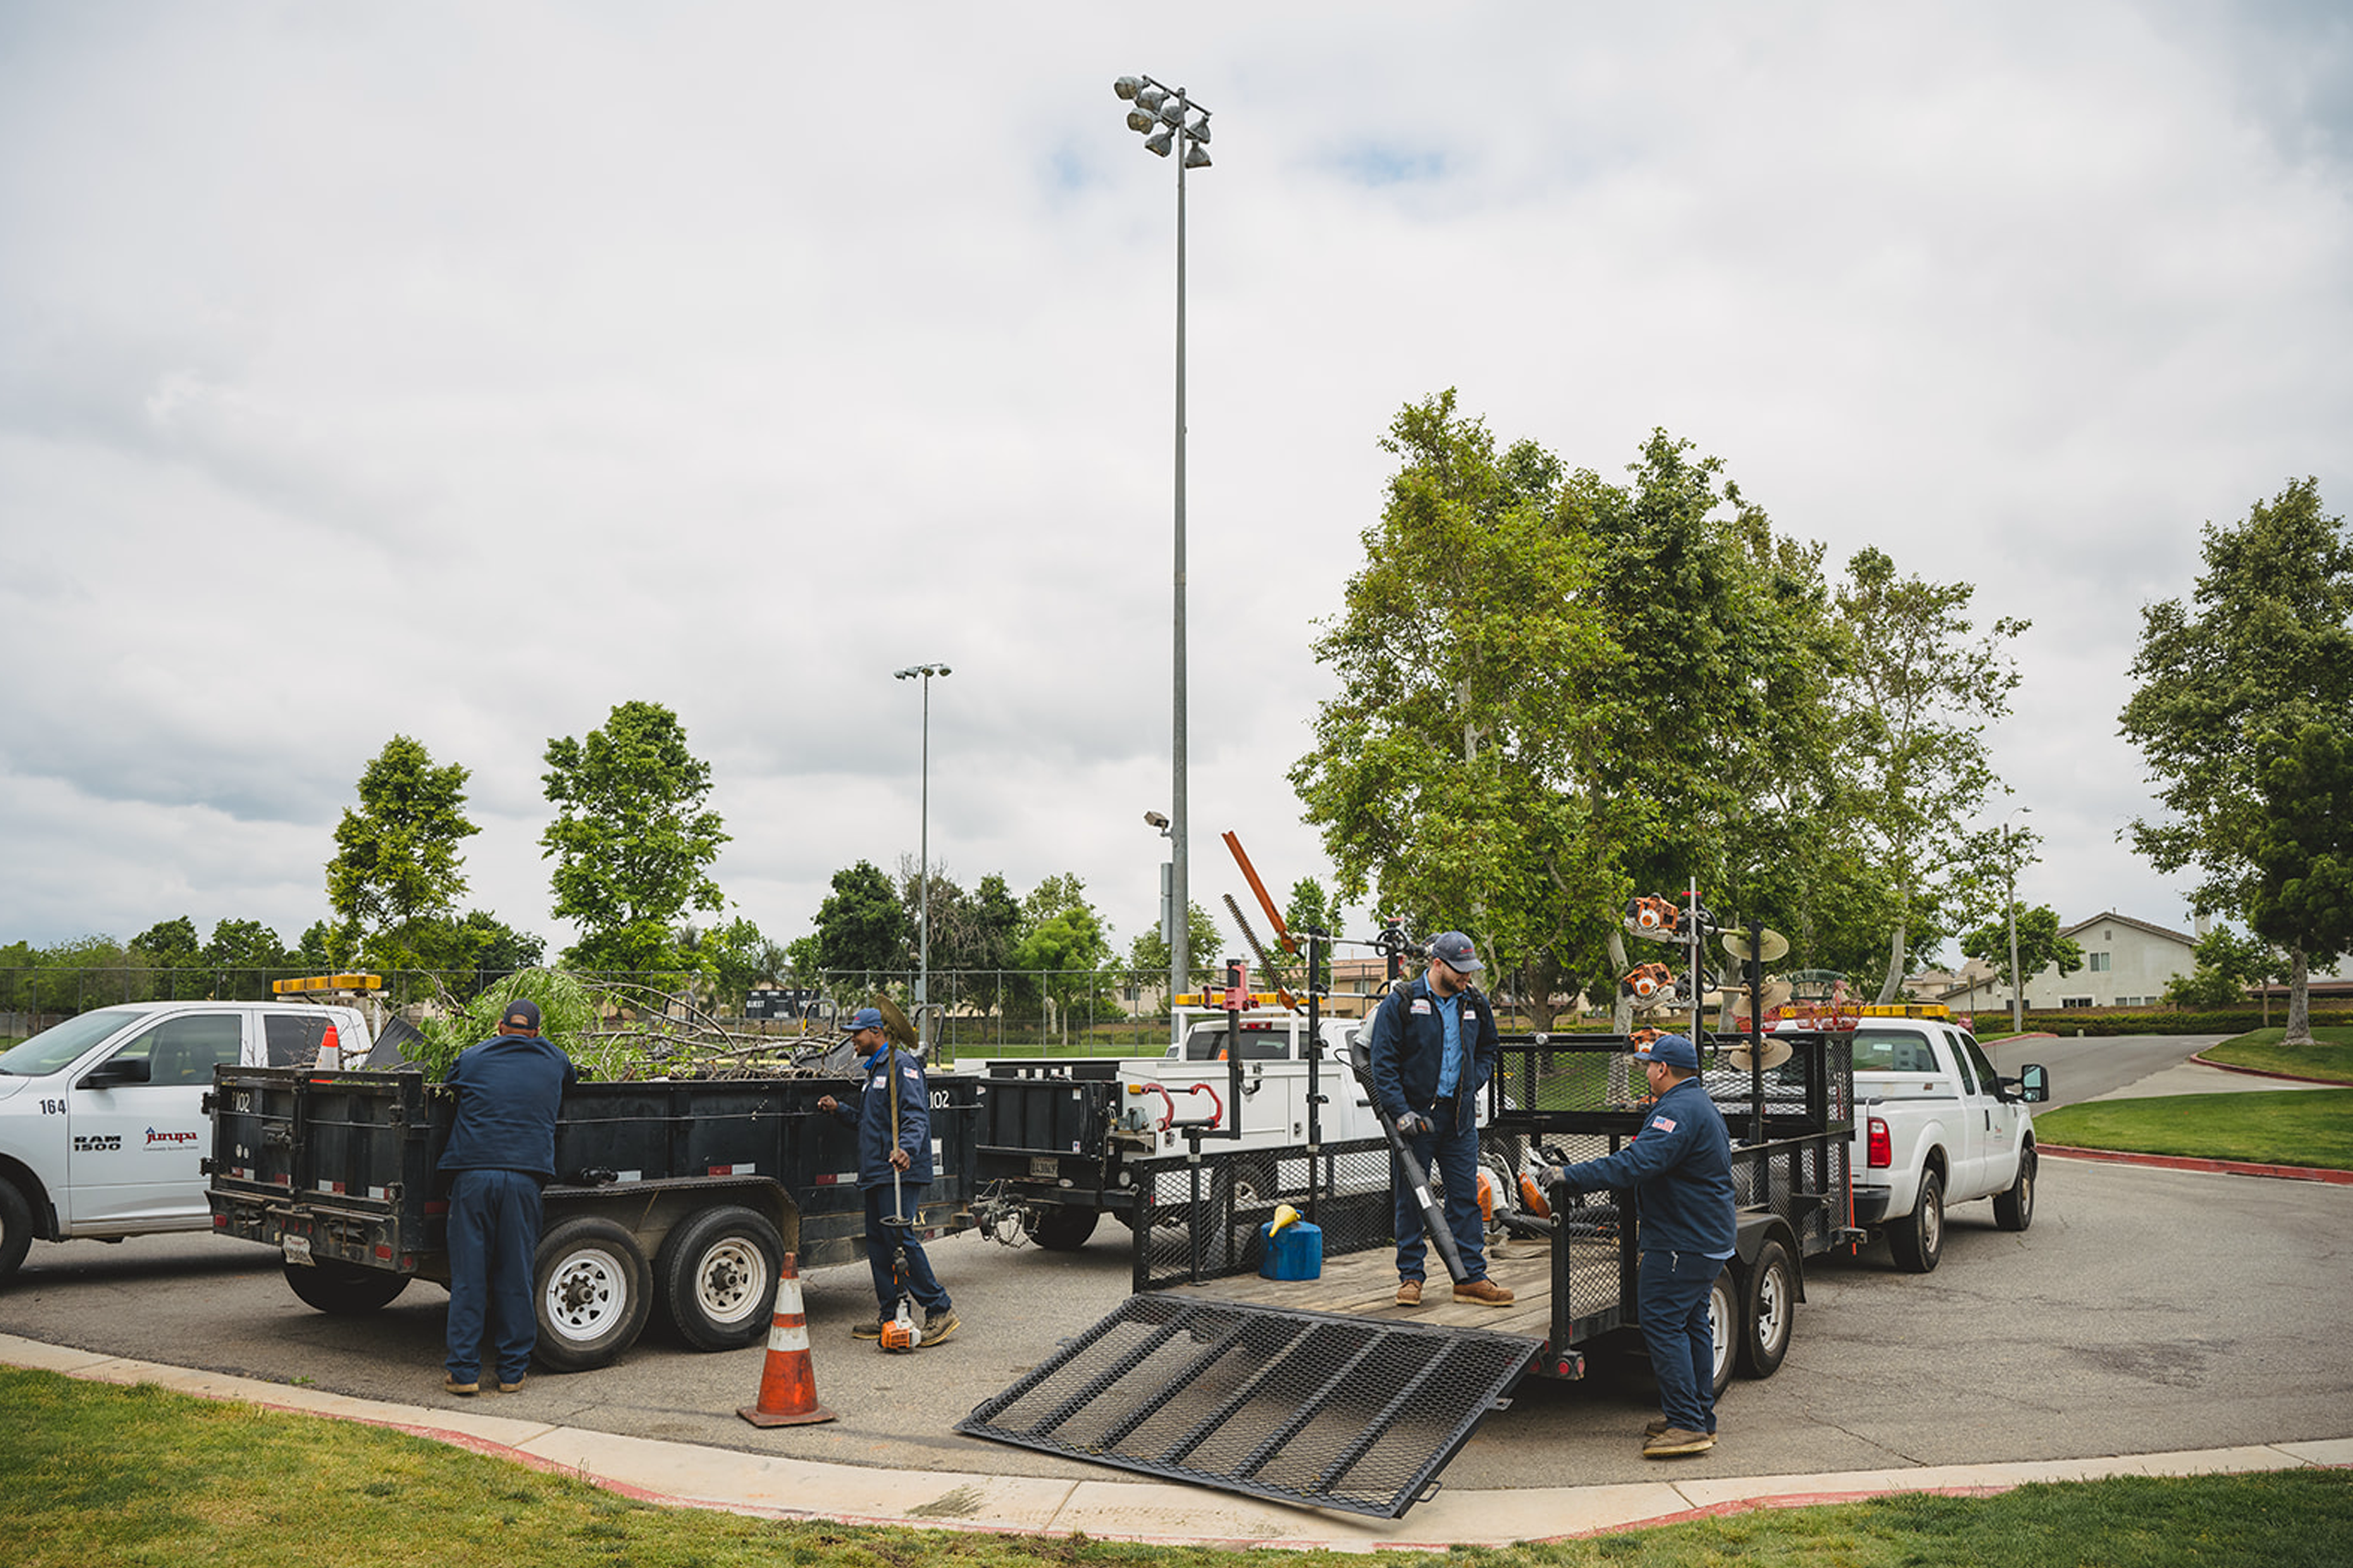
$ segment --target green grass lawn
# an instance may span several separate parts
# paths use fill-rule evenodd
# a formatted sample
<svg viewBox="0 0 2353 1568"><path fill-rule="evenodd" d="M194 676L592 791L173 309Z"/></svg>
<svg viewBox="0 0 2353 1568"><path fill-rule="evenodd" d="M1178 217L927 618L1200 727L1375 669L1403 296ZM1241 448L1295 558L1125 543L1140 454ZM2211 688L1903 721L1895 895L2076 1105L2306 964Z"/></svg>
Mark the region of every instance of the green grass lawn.
<svg viewBox="0 0 2353 1568"><path fill-rule="evenodd" d="M174 1568L193 1562L280 1568L346 1562L377 1568L1231 1568L1236 1557L1223 1550L767 1520L639 1503L561 1476L381 1428L0 1368L0 1533L15 1568ZM2127 1568L2308 1568L2353 1562L2353 1471L2302 1470L2242 1475L2030 1485L1985 1500L1910 1495L1841 1506L1762 1511L1554 1545L1356 1555L1266 1551L1249 1554L1268 1568L1556 1568L1630 1562L1667 1568L1838 1566L1842 1568L2031 1568L2087 1562Z"/></svg>
<svg viewBox="0 0 2353 1568"><path fill-rule="evenodd" d="M2322 1027L2313 1028L2314 1045L2290 1049L2280 1044L2285 1028L2258 1029L2243 1035L2200 1053L2211 1062L2282 1073L2300 1077L2331 1079L2353 1083L2353 1027Z"/></svg>
<svg viewBox="0 0 2353 1568"><path fill-rule="evenodd" d="M2043 1142L2100 1149L2331 1168L2353 1168L2353 1090L2291 1090L2239 1094L2231 1093L2099 1101L2063 1108L2035 1116L2035 1135Z"/></svg>

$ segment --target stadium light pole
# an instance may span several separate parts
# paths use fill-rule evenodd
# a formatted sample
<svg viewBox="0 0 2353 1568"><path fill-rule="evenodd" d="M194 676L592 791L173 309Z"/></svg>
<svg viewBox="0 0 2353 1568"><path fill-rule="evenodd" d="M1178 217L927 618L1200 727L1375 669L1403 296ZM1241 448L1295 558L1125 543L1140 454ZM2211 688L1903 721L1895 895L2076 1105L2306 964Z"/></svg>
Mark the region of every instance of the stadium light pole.
<svg viewBox="0 0 2353 1568"><path fill-rule="evenodd" d="M893 672L895 679L922 678L922 747L919 844L919 969L915 992L919 1045L928 1047L928 1024L925 1006L927 1001L928 951L928 871L927 832L928 730L928 685L933 676L946 677L952 671L942 663L915 665Z"/></svg>
<svg viewBox="0 0 2353 1568"><path fill-rule="evenodd" d="M1210 114L1181 87L1170 88L1145 75L1122 75L1114 82L1115 96L1131 106L1125 120L1129 128L1143 137L1146 150L1162 158L1176 153L1173 676L1172 701L1172 793L1168 835L1171 841L1171 906L1176 913L1169 940L1171 1039L1182 1040L1175 999L1182 993L1189 967L1189 929L1187 669L1186 411L1186 171L1211 166L1206 147L1211 139Z"/></svg>
<svg viewBox="0 0 2353 1568"><path fill-rule="evenodd" d="M2019 966L2019 951L2016 915L2015 879L2018 858L2009 818L2023 812L2030 812L2031 807L2022 805L2013 809L2005 819L2006 879L2010 961L2013 978L2012 1030L2014 1035L2023 1032L2023 977Z"/></svg>

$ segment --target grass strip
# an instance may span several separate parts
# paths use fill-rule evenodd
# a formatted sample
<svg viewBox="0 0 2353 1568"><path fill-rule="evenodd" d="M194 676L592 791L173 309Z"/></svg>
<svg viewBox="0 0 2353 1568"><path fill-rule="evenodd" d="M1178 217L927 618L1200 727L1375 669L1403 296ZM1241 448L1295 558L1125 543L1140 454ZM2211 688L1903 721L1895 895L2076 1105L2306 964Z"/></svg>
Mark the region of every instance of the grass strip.
<svg viewBox="0 0 2353 1568"><path fill-rule="evenodd" d="M630 1501L580 1481L380 1428L30 1370L0 1369L0 1532L17 1568L141 1568L216 1563L242 1568L309 1568L324 1562L442 1568L1232 1568L1233 1554L1218 1549L765 1520ZM1842 1568L2044 1568L2052 1563L2100 1563L2120 1568L2306 1568L2353 1562L2353 1471L2298 1470L2237 1475L2029 1485L1990 1499L1898 1496L1859 1504L1752 1512L1550 1545L1381 1553L1255 1552L1270 1568L1569 1568L1630 1562L1670 1568L1837 1564Z"/></svg>
<svg viewBox="0 0 2353 1568"><path fill-rule="evenodd" d="M2353 1090L2328 1089L2182 1096L2088 1102L2037 1114L2036 1137L2042 1142L2106 1150L2339 1169L2353 1168Z"/></svg>
<svg viewBox="0 0 2353 1568"><path fill-rule="evenodd" d="M2208 1061L2302 1077L2336 1080L2353 1084L2353 1027L2322 1027L2313 1028L2314 1045L2290 1049L2282 1044L2284 1028L2258 1029L2228 1040L2201 1053Z"/></svg>

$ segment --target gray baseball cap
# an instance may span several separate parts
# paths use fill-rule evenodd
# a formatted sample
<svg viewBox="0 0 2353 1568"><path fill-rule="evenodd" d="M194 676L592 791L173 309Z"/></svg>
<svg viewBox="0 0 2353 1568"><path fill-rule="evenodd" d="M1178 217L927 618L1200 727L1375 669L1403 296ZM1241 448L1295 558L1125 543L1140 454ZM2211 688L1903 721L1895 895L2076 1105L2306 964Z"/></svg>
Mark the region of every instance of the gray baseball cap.
<svg viewBox="0 0 2353 1568"><path fill-rule="evenodd" d="M1456 971L1466 975L1478 972L1483 968L1469 937L1459 931L1449 931L1438 936L1428 945L1431 955Z"/></svg>

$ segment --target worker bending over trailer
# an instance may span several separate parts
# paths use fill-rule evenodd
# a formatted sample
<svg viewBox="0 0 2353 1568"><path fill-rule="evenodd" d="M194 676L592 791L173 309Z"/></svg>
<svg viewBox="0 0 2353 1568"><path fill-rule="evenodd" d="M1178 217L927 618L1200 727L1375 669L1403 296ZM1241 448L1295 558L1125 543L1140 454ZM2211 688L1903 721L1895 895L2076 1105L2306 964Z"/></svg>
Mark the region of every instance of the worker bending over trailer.
<svg viewBox="0 0 2353 1568"><path fill-rule="evenodd" d="M1639 1218L1639 1318L1661 1393L1662 1417L1645 1429L1644 1457L1662 1458L1703 1452L1714 1446L1713 1342L1709 1306L1713 1282L1735 1251L1736 1223L1729 1136L1721 1114L1699 1083L1696 1046L1683 1035L1670 1034L1637 1045L1655 1099L1632 1143L1607 1158L1565 1165L1554 1177L1573 1193L1605 1188L1631 1190Z"/></svg>

